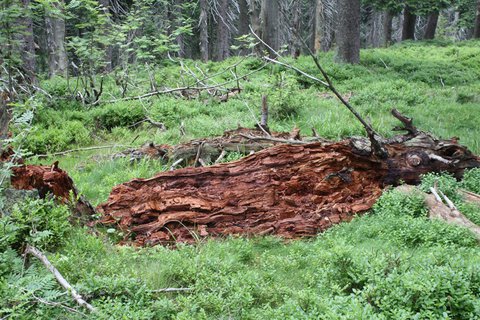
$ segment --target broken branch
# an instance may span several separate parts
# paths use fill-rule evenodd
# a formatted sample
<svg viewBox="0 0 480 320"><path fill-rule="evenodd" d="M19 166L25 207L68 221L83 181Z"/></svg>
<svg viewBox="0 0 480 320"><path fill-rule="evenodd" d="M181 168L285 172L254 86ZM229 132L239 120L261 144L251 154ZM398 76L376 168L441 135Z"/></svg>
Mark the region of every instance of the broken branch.
<svg viewBox="0 0 480 320"><path fill-rule="evenodd" d="M86 308L92 312L96 312L95 308L84 300L81 295L77 293L77 292L68 282L62 275L52 264L44 254L38 249L32 246L28 245L27 246L24 253L26 255L30 254L40 260L44 265L54 276L59 284L66 290L70 293L77 304Z"/></svg>

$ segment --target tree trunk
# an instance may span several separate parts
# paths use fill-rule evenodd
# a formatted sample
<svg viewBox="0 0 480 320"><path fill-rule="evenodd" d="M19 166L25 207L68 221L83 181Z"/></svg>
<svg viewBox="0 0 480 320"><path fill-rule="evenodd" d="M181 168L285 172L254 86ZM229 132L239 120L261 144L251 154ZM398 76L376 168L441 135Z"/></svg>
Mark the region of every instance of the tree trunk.
<svg viewBox="0 0 480 320"><path fill-rule="evenodd" d="M30 4L30 0L22 0L22 4L24 8L25 12L19 23L23 26L21 35L22 51L21 55L23 63L23 68L26 74L25 75L30 83L36 83L36 64L35 47L33 31L33 21L31 15Z"/></svg>
<svg viewBox="0 0 480 320"><path fill-rule="evenodd" d="M389 11L385 11L384 13L383 28L383 39L382 39L384 47L388 47L392 42L392 30L393 30L392 26L393 16Z"/></svg>
<svg viewBox="0 0 480 320"><path fill-rule="evenodd" d="M424 35L424 39L429 40L430 40L434 39L437 27L439 16L439 12L437 11L435 12L433 12L429 15L425 31Z"/></svg>
<svg viewBox="0 0 480 320"><path fill-rule="evenodd" d="M383 41L382 37L383 35L383 31L382 29L384 24L383 23L384 16L381 12L373 11L372 12L370 16L369 27L370 28L369 33L367 39L367 47L371 47L376 48L380 47L383 45Z"/></svg>
<svg viewBox="0 0 480 320"><path fill-rule="evenodd" d="M301 20L301 1L297 1L292 4L293 8L292 7L293 13L293 23L292 28L294 29L291 34L290 45L290 51L291 55L294 59L298 58L301 52L301 43L299 37L300 36L301 36L302 27Z"/></svg>
<svg viewBox="0 0 480 320"><path fill-rule="evenodd" d="M338 47L337 54L337 59L339 62L356 64L360 62L360 0L338 0L337 5L338 16L337 35L337 43Z"/></svg>
<svg viewBox="0 0 480 320"><path fill-rule="evenodd" d="M4 157L10 157L5 153L8 148L8 145L4 145L4 141L6 141L9 137L9 126L12 116L11 112L11 108L9 104L10 101L9 96L6 91L0 91L0 158L2 161ZM1 168L1 163L0 166Z"/></svg>
<svg viewBox="0 0 480 320"><path fill-rule="evenodd" d="M219 0L218 12L217 35L217 60L221 61L229 57L230 53L229 46L229 38L230 34L229 30L228 21L227 11L229 2L228 0Z"/></svg>
<svg viewBox="0 0 480 320"><path fill-rule="evenodd" d="M314 50L317 54L321 51L322 47L322 41L324 33L324 29L323 8L323 1L321 0L316 0L315 12L314 21L315 22L314 29Z"/></svg>
<svg viewBox="0 0 480 320"><path fill-rule="evenodd" d="M402 31L402 41L405 40L413 40L415 39L415 35L416 15L412 12L410 7L406 6L404 10L404 14L403 15L404 17Z"/></svg>
<svg viewBox="0 0 480 320"><path fill-rule="evenodd" d="M257 1L253 1L251 0L249 3L250 11L249 9L250 17L250 21L251 27L253 31L256 35L261 36L262 31L261 14L261 5ZM263 55L263 46L261 45L256 45L254 49L255 54L259 56Z"/></svg>
<svg viewBox="0 0 480 320"><path fill-rule="evenodd" d="M479 0L477 4L477 8L476 15L474 31L473 37L476 39L480 39L480 0Z"/></svg>
<svg viewBox="0 0 480 320"><path fill-rule="evenodd" d="M365 212L371 208L386 186L401 183L414 184L419 183L422 173L447 171L460 178L465 168L480 167L480 159L454 141L437 140L428 134L417 130L409 119L399 115L409 133L404 136L397 136L384 143L390 156L386 159L378 158L370 153L367 139L352 139L334 143L281 144L258 152L235 162L199 168L187 168L161 173L151 179L136 179L113 188L107 202L97 208L103 215L101 222L107 225L120 228L138 245L151 245L176 242L195 242L200 237L238 234L251 235L275 234L288 238L312 236L339 222L351 220L355 214Z"/></svg>
<svg viewBox="0 0 480 320"><path fill-rule="evenodd" d="M247 0L239 0L239 19L238 36L242 36L250 34L249 26L250 22L249 7ZM249 51L243 47L240 51L240 55L246 55Z"/></svg>
<svg viewBox="0 0 480 320"><path fill-rule="evenodd" d="M209 50L208 27L208 5L207 0L200 0L200 11L201 9L199 21L200 37L200 45L201 59L206 63L209 59Z"/></svg>
<svg viewBox="0 0 480 320"><path fill-rule="evenodd" d="M249 8L248 1L246 0L239 0L239 25L238 34L241 36L250 34L249 25L250 21L249 14Z"/></svg>
<svg viewBox="0 0 480 320"><path fill-rule="evenodd" d="M278 51L280 47L279 28L280 9L280 5L279 0L263 0L261 8L261 24L262 28L261 35L262 40L271 48L276 51ZM275 58L276 56L271 50L267 48L272 58Z"/></svg>
<svg viewBox="0 0 480 320"><path fill-rule="evenodd" d="M106 17L106 22L102 27L103 30L105 34L103 35L107 36L112 27L112 24L110 20L110 0L99 0L99 4L102 6L102 10ZM105 54L104 58L105 62L104 69L103 71L107 72L107 73L112 71L113 67L113 46L111 45L106 45L105 48Z"/></svg>
<svg viewBox="0 0 480 320"><path fill-rule="evenodd" d="M62 75L62 76L66 75L68 62L65 47L65 24L64 17L60 16L56 13L50 12L46 12L46 16L45 23L46 21L47 44L49 52L49 76ZM55 1L50 4L63 13L64 3L63 1Z"/></svg>

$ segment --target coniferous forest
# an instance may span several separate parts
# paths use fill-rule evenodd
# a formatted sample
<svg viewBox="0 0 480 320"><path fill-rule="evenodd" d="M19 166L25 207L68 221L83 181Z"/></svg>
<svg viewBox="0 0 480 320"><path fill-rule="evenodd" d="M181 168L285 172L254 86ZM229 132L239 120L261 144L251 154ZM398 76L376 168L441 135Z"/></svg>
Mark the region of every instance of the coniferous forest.
<svg viewBox="0 0 480 320"><path fill-rule="evenodd" d="M0 319L480 319L480 0L195 0L0 0Z"/></svg>

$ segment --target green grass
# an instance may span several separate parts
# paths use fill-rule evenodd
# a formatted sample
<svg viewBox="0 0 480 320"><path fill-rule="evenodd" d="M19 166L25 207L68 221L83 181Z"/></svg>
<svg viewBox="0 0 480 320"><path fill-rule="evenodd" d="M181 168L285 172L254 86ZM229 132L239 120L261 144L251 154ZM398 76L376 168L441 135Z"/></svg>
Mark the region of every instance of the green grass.
<svg viewBox="0 0 480 320"><path fill-rule="evenodd" d="M179 245L175 248L135 248L116 245L119 234L75 227L63 236L57 249L48 256L66 277L100 312L91 319L436 319L480 319L480 247L469 230L426 219L426 210L419 197L387 192L370 213L335 227L315 238L291 241L270 237L203 240L195 245ZM304 78L278 66L270 66L241 82L242 93L223 104L204 93L199 99L188 100L172 96L162 96L136 101L109 103L87 109L68 97L66 83L61 79L47 80L41 85L56 98L52 101L43 100L34 123L38 130L26 145L33 151L51 152L89 145L118 145L139 146L146 142L175 144L199 137L219 135L240 125L252 128L255 122L248 108L258 116L261 96L267 93L271 110L270 128L279 131L289 131L296 125L307 136L313 127L324 137L336 139L363 134L362 128L346 110L322 88ZM480 153L480 112L480 42L470 41L454 44L433 42L400 44L387 49L363 50L361 64L357 66L334 65L332 53L320 58L341 92L351 95L350 102L384 135L392 135L391 128L397 123L389 113L393 106L413 118L418 127L443 138L456 137L475 152ZM75 308L68 296L58 295L56 283L37 262L25 266L18 252L8 249L0 253L0 318L10 315L22 319L87 318L33 299L32 294ZM82 193L95 204L105 201L112 187L136 177L147 177L167 169L166 165L150 159L131 164L127 159L111 160L111 155L124 148L112 148L32 161L47 164L59 159L61 168L66 169ZM480 193L480 170L471 170L460 183L445 175L426 175L421 186L425 191L435 182L473 222L480 223L480 207L464 203L457 193L458 187ZM158 66L155 75L159 87L183 85L180 68L169 61ZM195 64L212 75L239 60L233 58L221 63L184 62L196 73ZM137 69L129 96L148 92L148 75ZM145 125L129 127L144 115L167 124L166 133ZM237 67L238 74L244 74L259 67L260 61L248 58ZM293 64L316 75L317 71L308 57L301 57ZM112 78L108 78L105 87L108 99L121 95ZM189 292L161 293L154 290L169 287L192 288ZM230 72L213 78L217 82L233 79ZM187 134L181 137L179 129L182 122Z"/></svg>

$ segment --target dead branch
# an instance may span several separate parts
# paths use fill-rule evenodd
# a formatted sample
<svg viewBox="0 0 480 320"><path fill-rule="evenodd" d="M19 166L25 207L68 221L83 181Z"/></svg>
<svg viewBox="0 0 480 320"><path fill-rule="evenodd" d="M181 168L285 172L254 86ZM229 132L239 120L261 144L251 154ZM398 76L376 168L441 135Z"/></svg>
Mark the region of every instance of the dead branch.
<svg viewBox="0 0 480 320"><path fill-rule="evenodd" d="M51 263L45 255L38 249L32 246L27 245L24 254L25 255L31 254L41 261L44 265L54 276L60 285L71 294L73 298L77 304L86 308L95 314L96 310L93 306L86 302L68 282L61 274Z"/></svg>
<svg viewBox="0 0 480 320"><path fill-rule="evenodd" d="M104 149L111 149L119 147L126 148L131 146L123 145L110 145L106 146L97 146L91 147L79 148L48 154L35 155L31 155L25 158L39 157L37 158L46 158L56 156L62 156L71 153L78 152L95 150Z"/></svg>
<svg viewBox="0 0 480 320"><path fill-rule="evenodd" d="M114 103L120 101L125 101L142 99L154 96L173 93L178 92L183 92L191 90L194 91L202 91L214 89L219 88L231 83L237 83L238 79L229 80L218 84L213 85L201 86L197 86L198 82L193 86L187 86L169 89L155 91L144 94L139 96L128 97L106 101L104 103ZM258 68L239 77L240 78L245 78L264 69L268 64L266 63Z"/></svg>
<svg viewBox="0 0 480 320"><path fill-rule="evenodd" d="M391 112L393 116L399 120L403 123L404 127L396 127L392 129L395 131L406 131L410 134L415 135L418 133L417 127L413 126L413 119L405 116L398 111L398 110L394 108Z"/></svg>

